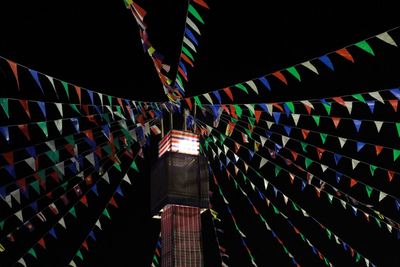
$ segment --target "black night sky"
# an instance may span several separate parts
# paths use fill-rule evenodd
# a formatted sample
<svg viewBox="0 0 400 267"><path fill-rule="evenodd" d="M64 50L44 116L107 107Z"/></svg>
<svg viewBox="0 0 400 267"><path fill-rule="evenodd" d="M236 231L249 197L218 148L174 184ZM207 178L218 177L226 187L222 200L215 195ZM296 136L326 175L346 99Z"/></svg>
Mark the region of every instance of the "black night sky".
<svg viewBox="0 0 400 267"><path fill-rule="evenodd" d="M186 95L191 96L218 89L270 73L319 56L399 26L398 9L395 4L382 1L370 4L363 2L336 1L313 3L297 1L209 1L210 10L202 13L206 22L203 28L194 69L190 71ZM130 11L126 9L123 0L107 1L27 1L1 0L0 5L0 56L60 79L96 91L130 99L152 101L167 101L148 54L143 53L137 25ZM118 202L120 207L111 214L113 219L97 237L97 241L85 255L85 263L78 266L150 266L160 226L159 222L150 218L149 203L149 173L154 156L149 148L145 153L142 173L135 176L133 186L125 191L125 199ZM275 86L274 90L260 94L260 98L248 97L237 101L248 103L303 99L311 99L398 87L400 83L399 72L400 50L382 43L374 43L375 56L371 56L362 51L354 51L355 64L340 60L334 61L335 71L323 68L318 75L305 73L301 83ZM400 266L400 258L398 254L399 240L394 236L343 211L333 214L323 211L328 205L318 205L315 198L303 202L313 208L315 213L325 217L321 219L348 238L348 242L375 261L380 266ZM166 58L166 62L174 64L178 56L187 2L180 0L147 0L148 13L147 22L152 43ZM259 266L293 266L278 244L258 221L254 223L247 203L229 183L222 182L222 186L227 191L240 226L248 232L248 242ZM57 241L28 266L53 267L65 266L83 236L64 234L59 245ZM277 219L270 219L302 266L325 266L318 258ZM336 266L361 265L348 257L341 258L340 248L331 241L318 240L318 231L299 220L300 225L309 232L315 243ZM237 234L228 221L224 246L231 257L230 266L250 266ZM209 215L203 217L206 266L218 266L218 254ZM0 96L12 96L15 86L12 74L5 63L0 62ZM222 220L229 221L221 200L215 192L215 206L220 208ZM9 267L16 258L4 258L0 253L0 267ZM25 98L36 99L37 90L25 90ZM389 190L396 196L400 183L398 178ZM79 232L80 227L87 228L87 223L71 227L71 233ZM82 214L82 222L91 217L92 213ZM399 172L398 162L391 168ZM28 88L33 85L21 78ZM400 45L399 31L396 38Z"/></svg>

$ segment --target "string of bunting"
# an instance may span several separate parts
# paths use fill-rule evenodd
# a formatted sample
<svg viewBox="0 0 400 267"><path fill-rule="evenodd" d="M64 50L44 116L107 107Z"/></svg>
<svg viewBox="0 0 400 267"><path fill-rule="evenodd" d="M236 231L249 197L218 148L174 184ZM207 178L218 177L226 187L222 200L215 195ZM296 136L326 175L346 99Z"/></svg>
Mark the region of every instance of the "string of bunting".
<svg viewBox="0 0 400 267"><path fill-rule="evenodd" d="M160 266L161 252L161 232L160 232L156 245L156 247L153 256L152 260L152 264L151 267L156 267Z"/></svg>
<svg viewBox="0 0 400 267"><path fill-rule="evenodd" d="M337 55L353 63L354 59L348 50L355 48L360 49L370 55L374 56L375 54L369 43L372 39L375 39L393 46L397 47L397 44L391 35L397 33L398 27L392 29L360 41L354 44L351 44L345 47L323 55L289 67L274 72L245 82L235 84L227 87L203 94L191 97L185 98L187 104L191 109L192 105L192 99L197 103L201 103L200 96L206 99L207 101L212 102L211 95L220 103L222 102L221 95L223 91L232 102L237 91L249 94L249 89L257 95L259 94L259 88L266 89L271 92L272 88L271 83L279 80L280 84L288 85L288 77L290 76L295 78L298 82L302 82L299 70L301 69L307 70L319 75L319 72L316 65L322 63L322 65L334 72L334 66L331 60L332 55Z"/></svg>

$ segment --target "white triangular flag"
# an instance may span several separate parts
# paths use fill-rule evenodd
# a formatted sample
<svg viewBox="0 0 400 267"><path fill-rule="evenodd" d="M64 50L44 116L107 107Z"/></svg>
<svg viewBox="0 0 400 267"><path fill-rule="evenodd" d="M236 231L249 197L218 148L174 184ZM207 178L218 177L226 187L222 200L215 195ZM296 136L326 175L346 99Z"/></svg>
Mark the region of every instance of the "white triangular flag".
<svg viewBox="0 0 400 267"><path fill-rule="evenodd" d="M14 214L22 223L23 221L23 219L22 210L20 210L15 213Z"/></svg>
<svg viewBox="0 0 400 267"><path fill-rule="evenodd" d="M51 141L47 141L46 144L52 151L56 151L56 147L55 142L54 140L49 140Z"/></svg>
<svg viewBox="0 0 400 267"><path fill-rule="evenodd" d="M340 242L338 238L334 233L333 235L337 244L340 244Z"/></svg>
<svg viewBox="0 0 400 267"><path fill-rule="evenodd" d="M306 100L301 100L303 101L299 101L302 103L307 106L308 106L312 109L314 109L314 107L312 103L310 101Z"/></svg>
<svg viewBox="0 0 400 267"><path fill-rule="evenodd" d="M212 132L213 128L211 126L207 125L206 126L208 133L209 134Z"/></svg>
<svg viewBox="0 0 400 267"><path fill-rule="evenodd" d="M285 147L287 143L289 140L290 139L286 136L283 136L282 134L282 143L284 147Z"/></svg>
<svg viewBox="0 0 400 267"><path fill-rule="evenodd" d="M292 113L291 115L296 126L297 126L300 116L300 114L296 114Z"/></svg>
<svg viewBox="0 0 400 267"><path fill-rule="evenodd" d="M93 167L95 164L95 153L93 153L95 152L91 153L85 156L85 157L91 164Z"/></svg>
<svg viewBox="0 0 400 267"><path fill-rule="evenodd" d="M126 173L123 179L125 181L129 184L131 185L131 182L127 174Z"/></svg>
<svg viewBox="0 0 400 267"><path fill-rule="evenodd" d="M61 217L59 221L58 222L65 230L66 228L64 217Z"/></svg>
<svg viewBox="0 0 400 267"><path fill-rule="evenodd" d="M25 267L26 267L26 264L24 259L22 258L21 257L18 261L18 263L19 263ZM75 267L76 267L76 266L75 265Z"/></svg>
<svg viewBox="0 0 400 267"><path fill-rule="evenodd" d="M234 155L235 159L235 162L238 162L239 158L240 157L235 154Z"/></svg>
<svg viewBox="0 0 400 267"><path fill-rule="evenodd" d="M257 96L258 95L258 91L257 87L253 81L251 80L249 81L247 81L246 83L255 93L256 91Z"/></svg>
<svg viewBox="0 0 400 267"><path fill-rule="evenodd" d="M35 164L35 158L31 157L26 159L25 158L25 163L29 164L28 165L31 169L36 171Z"/></svg>
<svg viewBox="0 0 400 267"><path fill-rule="evenodd" d="M12 200L11 195L6 195L4 201L5 199L5 201L9 206L11 209L12 205Z"/></svg>
<svg viewBox="0 0 400 267"><path fill-rule="evenodd" d="M101 93L97 93L98 96L100 100L101 106L103 106L103 94Z"/></svg>
<svg viewBox="0 0 400 267"><path fill-rule="evenodd" d="M350 115L351 115L352 110L353 102L347 101L345 101L345 105Z"/></svg>
<svg viewBox="0 0 400 267"><path fill-rule="evenodd" d="M268 182L265 178L264 181L264 185L266 191L268 187Z"/></svg>
<svg viewBox="0 0 400 267"><path fill-rule="evenodd" d="M47 77L53 88L57 95L57 93L55 88L54 79L54 78L48 75L44 75Z"/></svg>
<svg viewBox="0 0 400 267"><path fill-rule="evenodd" d="M366 266L369 267L370 264L368 263L370 263L368 259L366 258L364 258Z"/></svg>
<svg viewBox="0 0 400 267"><path fill-rule="evenodd" d="M377 129L378 134L379 133L382 127L383 123L383 121L374 121L375 125Z"/></svg>
<svg viewBox="0 0 400 267"><path fill-rule="evenodd" d="M302 212L305 217L309 217L308 213L303 209L301 209Z"/></svg>
<svg viewBox="0 0 400 267"><path fill-rule="evenodd" d="M379 202L387 196L387 194L383 192L380 191L379 194Z"/></svg>
<svg viewBox="0 0 400 267"><path fill-rule="evenodd" d="M270 121L266 121L268 129L272 128L270 127L275 123L271 121Z"/></svg>
<svg viewBox="0 0 400 267"><path fill-rule="evenodd" d="M223 146L225 154L227 154L229 150L229 148L224 144Z"/></svg>
<svg viewBox="0 0 400 267"><path fill-rule="evenodd" d="M340 199L340 201L344 209L346 209L346 202L344 200Z"/></svg>
<svg viewBox="0 0 400 267"><path fill-rule="evenodd" d="M54 123L60 134L62 134L62 121L64 120L60 119L59 120L55 120Z"/></svg>
<svg viewBox="0 0 400 267"><path fill-rule="evenodd" d="M184 43L195 52L197 52L196 48L192 42L185 36L183 40Z"/></svg>
<svg viewBox="0 0 400 267"><path fill-rule="evenodd" d="M392 233L392 226L388 224L387 223L387 228L390 233Z"/></svg>
<svg viewBox="0 0 400 267"><path fill-rule="evenodd" d="M217 154L219 157L222 153L222 151L218 146L217 150Z"/></svg>
<svg viewBox="0 0 400 267"><path fill-rule="evenodd" d="M186 22L197 34L201 35L200 31L196 25L188 16Z"/></svg>
<svg viewBox="0 0 400 267"><path fill-rule="evenodd" d="M341 148L343 148L343 147L347 141L347 139L346 138L338 137L340 144Z"/></svg>
<svg viewBox="0 0 400 267"><path fill-rule="evenodd" d="M268 161L268 160L262 157L261 158L259 169L261 169Z"/></svg>
<svg viewBox="0 0 400 267"><path fill-rule="evenodd" d="M395 41L393 39L388 33L389 32L386 32L382 33L376 36L376 37L385 42L389 44L397 47L397 45Z"/></svg>
<svg viewBox="0 0 400 267"><path fill-rule="evenodd" d="M284 201L286 205L288 202L288 197L285 195L283 195Z"/></svg>
<svg viewBox="0 0 400 267"><path fill-rule="evenodd" d="M63 109L62 105L64 104L59 103L55 103L56 106L61 116L62 118L63 116Z"/></svg>
<svg viewBox="0 0 400 267"><path fill-rule="evenodd" d="M354 170L359 163L359 161L355 159L352 159L352 169Z"/></svg>
<svg viewBox="0 0 400 267"><path fill-rule="evenodd" d="M264 146L265 142L266 144L267 138L264 137L260 135L259 138L260 136L260 141L262 146Z"/></svg>
<svg viewBox="0 0 400 267"><path fill-rule="evenodd" d="M71 260L71 263L70 261L69 266L73 267L77 267L77 266L74 261L75 260Z"/></svg>
<svg viewBox="0 0 400 267"><path fill-rule="evenodd" d="M207 93L203 95L207 100L209 102L212 104L213 104L213 102L211 96Z"/></svg>
<svg viewBox="0 0 400 267"><path fill-rule="evenodd" d="M97 220L95 225L101 230L102 230L102 229L101 225L100 220Z"/></svg>
<svg viewBox="0 0 400 267"><path fill-rule="evenodd" d="M327 170L328 166L324 165L325 164L320 164L322 171L325 172Z"/></svg>
<svg viewBox="0 0 400 267"><path fill-rule="evenodd" d="M272 117L272 115L273 105L271 104L266 104L268 112Z"/></svg>
<svg viewBox="0 0 400 267"><path fill-rule="evenodd" d="M19 205L20 203L20 193L19 189L17 189L15 190L10 193L13 198L18 202Z"/></svg>
<svg viewBox="0 0 400 267"><path fill-rule="evenodd" d="M369 94L369 95L377 100L383 104L384 104L384 101L382 97L379 92L372 92L370 93Z"/></svg>
<svg viewBox="0 0 400 267"><path fill-rule="evenodd" d="M327 196L329 199L331 203L333 200L333 195L332 195L328 193Z"/></svg>
<svg viewBox="0 0 400 267"><path fill-rule="evenodd" d="M310 70L317 74L319 74L317 69L316 68L310 61L306 61L308 62L304 62L301 64Z"/></svg>

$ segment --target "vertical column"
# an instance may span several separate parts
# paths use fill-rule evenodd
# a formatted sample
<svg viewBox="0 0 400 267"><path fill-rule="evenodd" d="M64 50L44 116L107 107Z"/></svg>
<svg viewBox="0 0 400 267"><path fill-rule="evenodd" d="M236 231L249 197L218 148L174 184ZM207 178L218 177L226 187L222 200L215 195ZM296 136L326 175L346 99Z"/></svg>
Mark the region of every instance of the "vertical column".
<svg viewBox="0 0 400 267"><path fill-rule="evenodd" d="M203 261L201 241L201 227L200 208L196 207L183 206L179 205L166 205L161 217L162 245L162 252L161 267L203 267Z"/></svg>

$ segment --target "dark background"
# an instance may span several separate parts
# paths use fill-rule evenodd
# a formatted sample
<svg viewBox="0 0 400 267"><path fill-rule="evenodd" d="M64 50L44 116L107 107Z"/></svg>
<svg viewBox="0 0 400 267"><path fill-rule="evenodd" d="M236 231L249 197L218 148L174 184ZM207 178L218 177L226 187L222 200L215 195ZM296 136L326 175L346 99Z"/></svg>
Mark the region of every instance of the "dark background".
<svg viewBox="0 0 400 267"><path fill-rule="evenodd" d="M187 95L195 95L217 89L281 69L321 55L398 26L400 21L394 4L382 2L371 4L361 2L350 4L346 1L327 2L315 4L282 1L260 4L261 1L223 1L210 2L211 11L201 13L206 21L195 62L196 69L189 74L190 83L186 88ZM125 9L123 1L23 1L6 0L0 2L0 20L1 30L0 55L31 68L63 80L97 91L132 99L161 101L166 99L151 62L147 55L143 53L136 24L129 10ZM138 177L132 189L127 191L125 200L120 205L120 209L112 214L113 220L98 237L98 241L85 261L85 266L149 266L158 234L159 222L149 219L149 190L148 173L151 162L151 151L146 151L148 160L143 167L143 174ZM341 60L334 61L335 71L321 68L319 76L309 73L302 74L303 82L274 86L272 93L260 94L264 102L285 99L312 98L391 88L399 85L398 71L399 50L384 43L371 43L375 51L375 58L362 51L352 50L355 64ZM176 60L183 27L185 2L173 0L153 0L147 2L149 31L153 45L166 56L166 61L173 64ZM359 246L363 245L364 252L383 266L396 266L400 264L396 250L399 244L394 237L385 236L372 226L360 227L355 236L352 229L363 223L340 213L328 219ZM239 224L252 229L249 245L253 250L259 266L291 266L289 262L276 243L260 224L253 228L251 219L249 208L245 200L238 197L232 204L242 219ZM62 245L55 244L31 266L62 266L68 261L82 236L64 236ZM232 259L231 266L246 266L248 259L241 247L234 231L228 228L227 249ZM205 241L209 248L206 252L209 266L215 266L215 246L210 225L205 225ZM12 74L3 62L1 66L3 83L1 95L8 95L11 88ZM323 265L308 250L300 248L304 266ZM22 80L24 94L34 98L38 92L32 81ZM341 254L333 249L331 259L354 263L348 258L339 259ZM378 253L379 244L384 244L385 251ZM321 242L320 246L331 249L330 245ZM292 246L295 256L298 242ZM260 98L253 98L251 102L260 102ZM209 224L209 214L203 221ZM227 222L230 217L223 217ZM372 246L365 246L368 241Z"/></svg>

